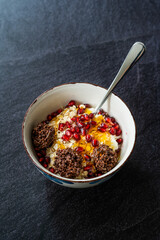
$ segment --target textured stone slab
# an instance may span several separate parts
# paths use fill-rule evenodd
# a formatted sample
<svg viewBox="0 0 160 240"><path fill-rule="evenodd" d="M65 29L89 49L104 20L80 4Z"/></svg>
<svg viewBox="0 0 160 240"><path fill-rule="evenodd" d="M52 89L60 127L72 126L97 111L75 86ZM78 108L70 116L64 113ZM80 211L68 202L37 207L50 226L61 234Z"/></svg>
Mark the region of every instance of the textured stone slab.
<svg viewBox="0 0 160 240"><path fill-rule="evenodd" d="M1 218L0 231L2 240L12 239L54 239L58 240L69 239L151 239L158 240L160 236L159 227L159 202L160 198L159 187L159 112L160 44L160 1L129 1L123 0L119 2L114 1L44 1L40 0L30 1L10 1L0 0L0 65L1 137L0 185L1 193ZM63 188L47 180L35 169L24 150L21 135L21 126L25 112L33 100L44 91L54 86L69 82L88 82L98 84L104 87L108 87L115 75L130 47L136 41L143 41L147 47L147 51L143 58L127 75L114 91L127 103L133 114L137 125L137 138L134 150L127 163L122 170L106 183L94 188L81 190Z"/></svg>

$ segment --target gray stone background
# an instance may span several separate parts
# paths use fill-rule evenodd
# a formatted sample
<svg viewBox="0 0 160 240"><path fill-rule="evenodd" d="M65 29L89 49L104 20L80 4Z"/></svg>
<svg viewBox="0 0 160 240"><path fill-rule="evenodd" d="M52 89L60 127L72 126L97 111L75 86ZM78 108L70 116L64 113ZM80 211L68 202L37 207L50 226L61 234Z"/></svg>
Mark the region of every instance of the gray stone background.
<svg viewBox="0 0 160 240"><path fill-rule="evenodd" d="M127 0L116 1L110 0L104 1L57 0L0 0L0 106L1 148L0 175L1 207L0 240L17 239L45 239L66 240L123 239L152 239L156 240L160 239L160 225L159 202L160 198L159 163L159 130L160 102L159 93L160 83L160 0L154 0L135 1ZM36 97L49 88L64 83L73 82L88 82L97 84L104 87L108 87L114 77L129 49L135 41L143 41L148 49L143 57L126 76L114 91L125 101L133 113L137 127L137 138L134 151L123 169L107 182L97 187L88 189L70 189L59 186L44 178L33 165L24 150L21 135L21 125L26 111L28 107Z"/></svg>

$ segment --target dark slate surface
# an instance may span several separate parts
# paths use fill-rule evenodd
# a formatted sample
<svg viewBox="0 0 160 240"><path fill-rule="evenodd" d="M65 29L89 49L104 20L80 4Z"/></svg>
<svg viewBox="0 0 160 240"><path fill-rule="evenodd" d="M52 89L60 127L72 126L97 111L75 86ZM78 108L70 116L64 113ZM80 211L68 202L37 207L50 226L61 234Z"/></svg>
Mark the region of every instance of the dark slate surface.
<svg viewBox="0 0 160 240"><path fill-rule="evenodd" d="M0 168L1 176L0 188L1 192L1 209L0 240L16 239L53 239L58 240L69 239L82 239L87 240L102 239L160 239L159 225L160 221L159 206L160 195L159 166L159 107L160 51L160 1L130 1L126 0L116 1L84 1L74 0L68 1L34 0L0 0L0 82L1 118L0 122L1 128L1 164ZM123 169L109 181L95 188L80 190L64 188L53 183L43 177L32 164L24 150L21 135L21 126L25 112L33 100L45 90L60 84L70 82L88 82L97 84L107 88L115 75L130 47L136 41L143 41L147 47L147 51L141 60L128 74L114 91L128 104L135 118L137 129L137 139L134 151Z"/></svg>

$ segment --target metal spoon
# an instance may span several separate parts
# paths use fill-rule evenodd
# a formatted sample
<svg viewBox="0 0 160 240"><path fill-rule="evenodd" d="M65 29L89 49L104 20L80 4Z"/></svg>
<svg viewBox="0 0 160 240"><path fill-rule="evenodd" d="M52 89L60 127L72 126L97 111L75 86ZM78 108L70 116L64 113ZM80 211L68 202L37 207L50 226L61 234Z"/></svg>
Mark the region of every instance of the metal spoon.
<svg viewBox="0 0 160 240"><path fill-rule="evenodd" d="M133 44L121 67L119 71L108 89L107 92L104 97L101 101L97 106L94 111L94 113L97 113L104 103L112 91L119 82L123 77L141 57L144 53L146 48L144 44L140 42L137 42Z"/></svg>

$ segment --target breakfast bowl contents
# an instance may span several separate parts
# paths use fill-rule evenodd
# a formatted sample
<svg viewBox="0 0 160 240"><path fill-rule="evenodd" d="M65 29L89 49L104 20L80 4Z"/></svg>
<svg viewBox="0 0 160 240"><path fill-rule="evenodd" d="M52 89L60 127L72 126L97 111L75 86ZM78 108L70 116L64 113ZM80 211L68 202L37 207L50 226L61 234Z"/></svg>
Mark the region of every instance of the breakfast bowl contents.
<svg viewBox="0 0 160 240"><path fill-rule="evenodd" d="M120 154L121 145L123 141L122 136L122 131L117 121L106 112L101 109L97 115L93 113L94 109L88 104L78 104L72 99L65 108L62 108L48 115L46 120L38 124L32 131L32 137L33 143L39 162L51 172L63 177L77 179L85 179L99 176L108 172L117 165Z"/></svg>
<svg viewBox="0 0 160 240"><path fill-rule="evenodd" d="M72 83L53 88L39 96L31 105L26 113L22 127L22 135L25 149L34 164L42 174L52 181L67 187L82 188L94 186L107 180L117 172L126 161L133 148L135 140L135 124L132 116L129 110L123 101L112 93L103 107L98 113L94 114L94 109L100 99L105 94L106 89L91 84L83 83Z"/></svg>

